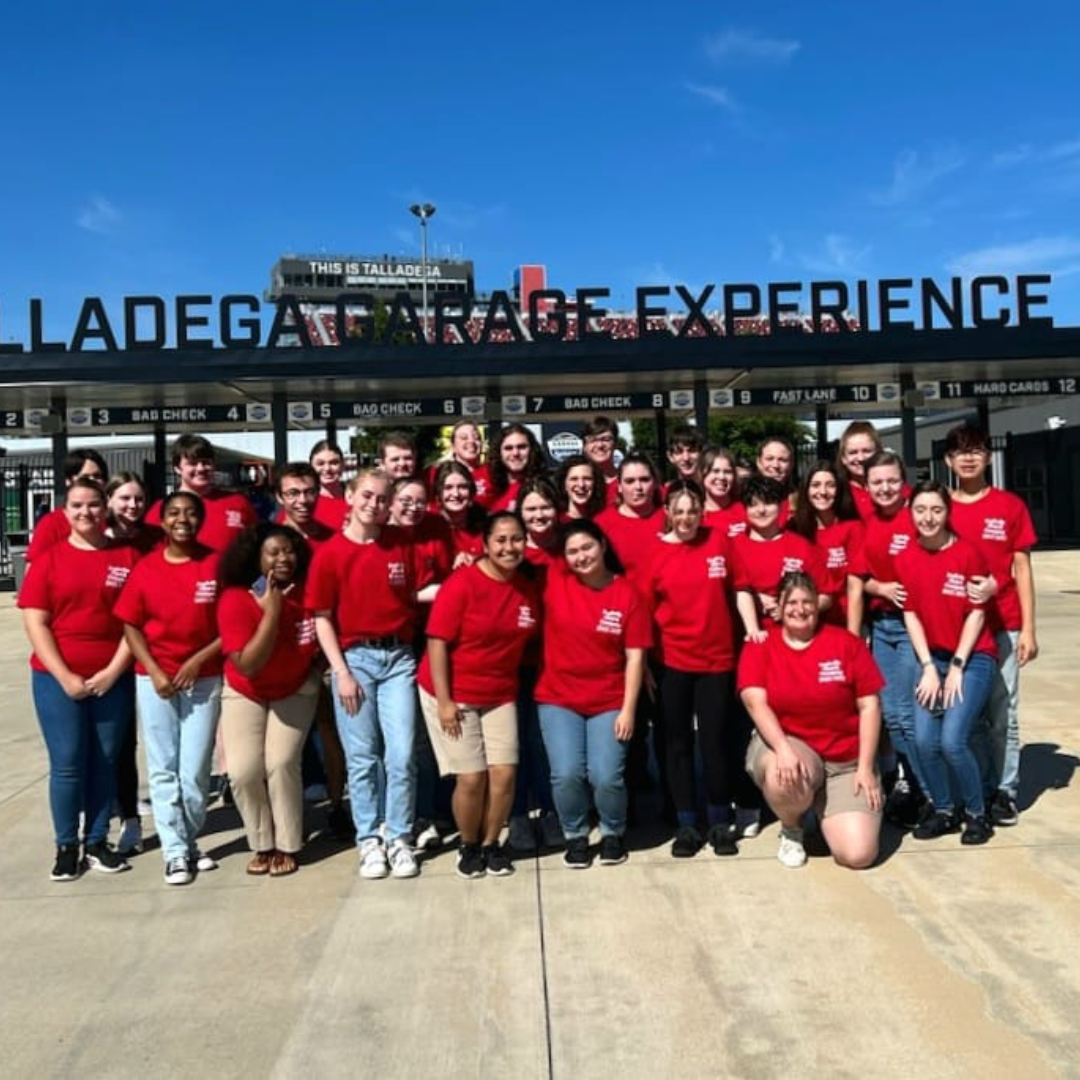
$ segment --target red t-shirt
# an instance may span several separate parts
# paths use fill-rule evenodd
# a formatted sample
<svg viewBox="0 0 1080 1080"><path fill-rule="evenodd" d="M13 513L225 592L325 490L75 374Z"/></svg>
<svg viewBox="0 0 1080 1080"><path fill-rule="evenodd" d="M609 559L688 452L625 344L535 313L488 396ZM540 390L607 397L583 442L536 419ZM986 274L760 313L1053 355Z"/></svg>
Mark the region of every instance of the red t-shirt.
<svg viewBox="0 0 1080 1080"><path fill-rule="evenodd" d="M702 528L691 543L669 542L659 538L655 539L645 595L653 607L653 619L658 629L657 650L659 658L666 667L685 672L728 672L735 668L735 648L730 603L730 542L721 530Z"/></svg>
<svg viewBox="0 0 1080 1080"><path fill-rule="evenodd" d="M313 514L314 520L327 529L333 534L342 531L349 508L344 498L333 497L320 492L315 504Z"/></svg>
<svg viewBox="0 0 1080 1080"><path fill-rule="evenodd" d="M409 542L412 552L415 589L420 590L430 584L444 581L450 575L454 553L450 527L443 517L426 513L411 535L407 530L400 530L400 536Z"/></svg>
<svg viewBox="0 0 1080 1080"><path fill-rule="evenodd" d="M639 580L647 574L656 537L666 529L666 514L662 508L651 511L645 516L623 514L618 508L610 507L599 513L595 519L597 525L603 530L632 583L642 588L644 584Z"/></svg>
<svg viewBox="0 0 1080 1080"><path fill-rule="evenodd" d="M897 555L915 543L916 530L908 508L904 505L896 514L886 518L876 512L866 520L863 544L850 554L851 561L850 572L866 579L872 578L881 583L894 582L898 580L894 562ZM884 597L868 597L867 608L872 613L897 611L894 605Z"/></svg>
<svg viewBox="0 0 1080 1080"><path fill-rule="evenodd" d="M76 547L64 539L43 551L28 570L18 597L18 607L50 612L50 628L62 658L71 671L85 678L103 669L111 662L123 635L123 622L115 615L114 608L123 586L141 555L130 545L118 544L99 550ZM35 654L29 660L33 669L44 672L46 668Z"/></svg>
<svg viewBox="0 0 1080 1080"><path fill-rule="evenodd" d="M200 496L205 506L206 517L198 533L199 544L218 552L224 551L242 531L257 524L258 518L250 502L242 494L215 490ZM162 500L158 500L148 509L145 520L148 524L161 525Z"/></svg>
<svg viewBox="0 0 1080 1080"><path fill-rule="evenodd" d="M478 493L475 501L486 509L489 515L505 510L517 510L519 494L522 486L522 480L512 480L503 492L497 493L493 487L489 487L483 500Z"/></svg>
<svg viewBox="0 0 1080 1080"><path fill-rule="evenodd" d="M298 691L307 678L318 647L312 613L303 607L302 600L291 592L284 596L275 645L266 663L254 676L248 677L240 672L231 658L232 654L243 650L254 635L262 619L262 609L254 595L247 588L229 587L223 591L218 607L217 618L225 660L224 671L227 684L246 697L258 701L276 701L290 696Z"/></svg>
<svg viewBox="0 0 1080 1080"><path fill-rule="evenodd" d="M647 607L635 588L622 576L617 576L607 587L598 590L585 585L570 571L556 570L557 562L549 572L544 595L543 657L535 695L538 702L560 705L586 717L622 708L625 685L626 650L632 648L648 649L651 644L651 627Z"/></svg>
<svg viewBox="0 0 1080 1080"><path fill-rule="evenodd" d="M703 515L703 524L710 528L723 531L728 538L732 538L746 531L747 525L745 504L733 500L726 509L706 510Z"/></svg>
<svg viewBox="0 0 1080 1080"><path fill-rule="evenodd" d="M367 543L358 543L341 534L336 535L317 552L309 572L304 606L314 612L329 611L343 651L362 640L395 636L406 642L412 641L417 614L412 577L412 553L393 530L386 529L377 540Z"/></svg>
<svg viewBox="0 0 1080 1080"><path fill-rule="evenodd" d="M534 583L518 573L510 582L493 580L477 565L471 565L450 576L440 588L429 617L427 635L445 640L449 651L451 696L457 703L485 707L495 706L517 700L518 672L528 640L538 632L540 610L539 593ZM426 652L418 670L418 683L430 694L435 695L429 657Z"/></svg>
<svg viewBox="0 0 1080 1080"><path fill-rule="evenodd" d="M466 554L478 560L484 553L484 542L481 528L457 527L448 522L452 547L451 565L458 554Z"/></svg>
<svg viewBox="0 0 1080 1080"><path fill-rule="evenodd" d="M953 653L960 640L964 621L970 612L981 607L967 597L967 583L971 577L985 575L988 570L986 559L974 545L957 538L953 543L937 551L930 551L915 541L895 559L896 574L907 593L904 609L917 615L926 635L928 645L932 650ZM973 651L987 653L996 658L997 654L992 631L985 623Z"/></svg>
<svg viewBox="0 0 1080 1080"><path fill-rule="evenodd" d="M826 615L827 620L846 626L847 596L847 579L851 570L852 556L863 545L864 527L861 520L836 520L830 525L817 527L814 544L820 555L827 584L826 590L834 599Z"/></svg>
<svg viewBox="0 0 1080 1080"><path fill-rule="evenodd" d="M878 693L885 683L865 643L858 637L839 627L822 624L806 649L794 648L786 642L780 628L771 629L764 643L746 643L740 656L737 681L739 691L752 687L765 689L768 702L785 733L803 740L827 762L847 762L859 758L859 723L857 699Z"/></svg>
<svg viewBox="0 0 1080 1080"><path fill-rule="evenodd" d="M810 575L821 593L828 593L827 582L820 553L801 535L783 530L770 540L754 540L749 531L731 539L731 554L733 588L737 591L745 591L777 597L782 576L793 571L801 571Z"/></svg>
<svg viewBox="0 0 1080 1080"><path fill-rule="evenodd" d="M1029 511L1023 501L1016 494L991 486L982 497L972 502L962 502L953 494L950 513L950 524L956 534L979 548L998 584L998 592L988 606L988 614L994 626L1011 631L1019 631L1022 625L1022 614L1013 569L1013 559L1016 552L1029 550L1038 541Z"/></svg>
<svg viewBox="0 0 1080 1080"><path fill-rule="evenodd" d="M175 563L165 560L164 549L159 548L140 560L132 572L115 606L116 617L142 630L154 660L171 679L186 660L217 638L217 553L205 548L185 562ZM222 659L219 653L200 668L199 677L221 675ZM147 674L143 666L136 661L135 669L138 674Z"/></svg>

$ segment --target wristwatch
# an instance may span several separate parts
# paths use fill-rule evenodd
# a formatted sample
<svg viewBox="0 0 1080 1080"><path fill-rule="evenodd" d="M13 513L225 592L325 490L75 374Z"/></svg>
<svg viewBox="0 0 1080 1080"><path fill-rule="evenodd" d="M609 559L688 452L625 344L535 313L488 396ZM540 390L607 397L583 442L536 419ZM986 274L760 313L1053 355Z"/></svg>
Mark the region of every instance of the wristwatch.
<svg viewBox="0 0 1080 1080"><path fill-rule="evenodd" d="M963 670L965 666L965 660L958 655L954 655L950 662L952 667Z"/></svg>

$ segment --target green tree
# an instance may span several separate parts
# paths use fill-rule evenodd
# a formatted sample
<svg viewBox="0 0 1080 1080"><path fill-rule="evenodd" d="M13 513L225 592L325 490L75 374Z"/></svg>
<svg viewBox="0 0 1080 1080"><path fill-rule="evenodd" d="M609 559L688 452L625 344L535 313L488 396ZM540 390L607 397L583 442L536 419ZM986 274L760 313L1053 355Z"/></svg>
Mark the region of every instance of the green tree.
<svg viewBox="0 0 1080 1080"><path fill-rule="evenodd" d="M797 447L812 443L815 437L811 427L789 414L714 415L709 418L707 441L712 445L729 449L739 456L753 460L758 444L767 437L778 436L786 438ZM658 449L655 423L650 419L632 420L633 443L636 448L656 456ZM667 430L669 435L673 424L669 419Z"/></svg>

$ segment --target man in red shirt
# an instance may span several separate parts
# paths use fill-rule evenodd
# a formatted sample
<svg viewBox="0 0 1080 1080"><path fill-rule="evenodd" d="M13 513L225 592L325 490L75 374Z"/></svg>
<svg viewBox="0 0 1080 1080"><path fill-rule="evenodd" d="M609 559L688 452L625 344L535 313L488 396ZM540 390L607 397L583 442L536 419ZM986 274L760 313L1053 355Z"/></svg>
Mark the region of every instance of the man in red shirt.
<svg viewBox="0 0 1080 1080"><path fill-rule="evenodd" d="M957 535L978 547L989 565L990 575L982 581L977 600L988 599L988 626L994 633L1001 673L993 686L987 712L990 748L984 782L993 794L990 809L995 825L1011 826L1018 821L1017 795L1019 780L1020 749L1018 708L1020 668L1038 656L1035 622L1035 594L1030 552L1037 539L1027 506L1015 495L990 484L986 476L990 463L990 444L985 431L965 422L951 429L946 437L945 461L959 485L952 493L951 524Z"/></svg>
<svg viewBox="0 0 1080 1080"><path fill-rule="evenodd" d="M172 450L173 469L179 481L178 490L194 493L201 498L207 514L198 535L199 542L217 552L223 551L239 533L257 523L257 516L250 502L242 494L222 490L215 485L216 456L214 446L203 435L185 434L175 440ZM161 501L159 500L146 512L146 524L161 525Z"/></svg>

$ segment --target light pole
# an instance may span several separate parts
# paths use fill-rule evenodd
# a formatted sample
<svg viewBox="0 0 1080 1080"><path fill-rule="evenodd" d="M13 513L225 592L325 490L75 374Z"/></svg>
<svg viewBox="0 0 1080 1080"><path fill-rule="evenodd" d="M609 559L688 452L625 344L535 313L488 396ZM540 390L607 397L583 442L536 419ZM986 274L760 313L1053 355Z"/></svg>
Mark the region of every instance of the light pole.
<svg viewBox="0 0 1080 1080"><path fill-rule="evenodd" d="M422 295L423 329L425 343L430 340L428 330L428 306L427 293L428 289L427 272L427 227L428 219L435 214L436 208L433 204L425 202L412 204L409 211L420 220L422 236Z"/></svg>

